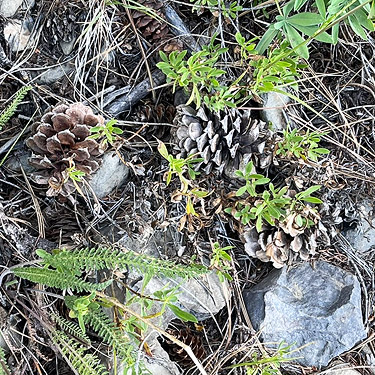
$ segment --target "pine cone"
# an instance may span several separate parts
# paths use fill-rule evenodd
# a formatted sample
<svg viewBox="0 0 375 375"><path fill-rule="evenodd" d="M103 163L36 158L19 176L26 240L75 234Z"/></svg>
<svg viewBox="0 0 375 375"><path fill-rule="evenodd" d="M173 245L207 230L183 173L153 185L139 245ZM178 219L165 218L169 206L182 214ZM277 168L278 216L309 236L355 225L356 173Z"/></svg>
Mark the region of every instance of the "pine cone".
<svg viewBox="0 0 375 375"><path fill-rule="evenodd" d="M34 173L31 177L37 184L48 184L49 188L47 192L47 196L56 196L60 194L63 196L68 196L76 189L67 174L67 169L74 164L76 170L86 173L85 178L88 177L99 168L101 162L100 157L103 151L95 140L89 138L91 127L104 123L104 118L99 115L94 115L91 109L81 103L76 103L70 105L60 104L44 114L41 119L41 122L34 125L36 129L35 134L30 137L26 140L26 144L33 152L29 162L32 166L36 167L39 171Z"/></svg>
<svg viewBox="0 0 375 375"><path fill-rule="evenodd" d="M292 263L295 259L297 254L303 260L307 260L316 253L317 245L316 239L320 233L316 227L311 227L313 228L306 229L302 232L297 234L293 237L280 228L268 228L260 233L257 232L255 228L247 228L244 232L242 237L245 244L245 252L252 257L257 258L263 262L272 262L275 268L282 268L285 264Z"/></svg>
<svg viewBox="0 0 375 375"><path fill-rule="evenodd" d="M196 357L200 360L205 358L206 354L201 337L198 333L195 333L188 327L181 329L168 329L167 332L190 347ZM177 362L180 366L185 368L190 367L194 364L189 356L186 351L177 345L173 342L169 340L165 340L164 344L162 344L163 347L167 352L171 360Z"/></svg>
<svg viewBox="0 0 375 375"><path fill-rule="evenodd" d="M163 11L164 2L160 0L139 0L138 3L151 10L147 13L140 11L133 12L132 16L139 31L142 36L151 43L155 44L172 39L164 45L163 50L166 52L170 52L174 50L182 50L182 43L173 37L173 36L170 32L167 22L162 22L165 18Z"/></svg>
<svg viewBox="0 0 375 375"><path fill-rule="evenodd" d="M214 114L201 107L196 111L191 106L181 105L177 107L177 114L174 120L176 127L172 132L172 143L175 143L174 152L180 157L185 158L191 154L199 153L204 160L197 168L202 167L207 175L213 170L230 175L237 169L242 169L253 158L256 165L264 168L268 166L272 159L272 149L266 149L266 142L272 135L266 123L257 119L253 119L249 110L242 111L235 109L231 109Z"/></svg>

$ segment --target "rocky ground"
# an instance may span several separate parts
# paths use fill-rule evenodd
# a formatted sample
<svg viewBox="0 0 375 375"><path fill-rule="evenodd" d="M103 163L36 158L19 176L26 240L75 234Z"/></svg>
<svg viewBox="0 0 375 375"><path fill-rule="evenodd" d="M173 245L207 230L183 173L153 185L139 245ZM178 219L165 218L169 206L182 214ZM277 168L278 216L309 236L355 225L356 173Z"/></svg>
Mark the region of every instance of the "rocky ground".
<svg viewBox="0 0 375 375"><path fill-rule="evenodd" d="M26 282L9 275L9 268L36 260L36 249L76 248L109 245L188 265L192 258L210 267L211 273L183 284L174 279L156 278L142 290L142 275L127 270L125 281L117 284L113 294L123 301L125 282L132 290L151 295L167 285L179 287L179 306L199 319L195 324L180 321L169 311L154 323L191 347L207 374L330 373L375 373L374 312L375 218L374 214L375 152L375 120L374 39L360 40L343 24L337 46L312 41L307 68L301 70L297 95L307 106L275 92L251 98L239 108L215 113L185 105L188 97L181 89L174 92L157 66L160 51L199 51L214 33L219 33L222 46L230 48L222 64L235 67L234 33L239 29L247 39L263 33L267 24L264 8L246 4L240 18L231 20L204 9L192 13L190 2L140 0L160 17L159 21L127 6L98 0L64 1L0 0L0 110L5 109L23 86L32 86L13 116L0 130L0 262L2 270L0 297L0 342L11 374L76 374L54 346L37 318L49 311L69 315L61 301L61 291ZM324 203L305 207L314 225L264 224L260 231L237 220L224 209L234 205L236 191L243 185L233 172L250 162L277 187L288 186L294 195L314 185L323 186L314 194ZM152 374L204 374L179 347L162 335L147 331L139 355ZM324 133L320 146L331 151L315 161L277 154L277 145L287 127ZM191 187L209 195L188 197L176 175L167 184L168 163L158 150L158 141L162 141L172 155L186 158L192 152L200 152L203 159ZM90 128L112 118L121 132L104 144L89 138ZM281 365L230 366L281 355L277 347L283 342L294 350ZM115 366L99 338L90 332L93 343L91 350L101 353L112 373ZM73 159L78 170L85 171L85 184L65 177ZM212 253L215 242L226 248L229 258L221 263L214 263ZM186 211L191 198L196 215ZM228 273L231 279L219 280L220 273ZM60 152L67 156L65 161L59 159Z"/></svg>

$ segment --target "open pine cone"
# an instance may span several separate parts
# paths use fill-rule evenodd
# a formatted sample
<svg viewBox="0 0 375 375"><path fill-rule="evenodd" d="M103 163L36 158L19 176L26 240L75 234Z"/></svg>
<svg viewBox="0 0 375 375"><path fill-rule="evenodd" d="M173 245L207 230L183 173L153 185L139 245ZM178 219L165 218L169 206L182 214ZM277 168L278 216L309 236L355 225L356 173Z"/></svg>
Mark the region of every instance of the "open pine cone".
<svg viewBox="0 0 375 375"><path fill-rule="evenodd" d="M316 227L290 233L281 228L267 228L259 234L254 227L252 228L247 227L242 235L245 246L246 253L252 257L257 258L263 262L272 262L275 268L282 268L284 264L291 263L298 255L303 260L307 260L316 254L317 244L316 240L320 233L319 229Z"/></svg>
<svg viewBox="0 0 375 375"><path fill-rule="evenodd" d="M170 32L167 22L161 21L165 19L163 12L164 1L158 0L138 0L138 3L149 9L149 12L139 11L134 11L132 14L136 26L140 33L145 39L154 44L157 44L161 42L167 42L162 49L166 52L170 52L174 50L181 50L183 46L180 41L176 40Z"/></svg>
<svg viewBox="0 0 375 375"><path fill-rule="evenodd" d="M68 169L73 166L75 170L80 171L85 173L85 178L90 177L90 174L96 171L99 167L101 162L100 157L104 150L100 148L99 143L93 139L88 138L90 135L90 128L104 123L104 118L99 115L94 115L92 109L80 103L75 103L70 105L60 104L55 107L43 115L40 122L34 125L35 133L26 140L26 144L32 151L32 155L28 162L39 170L30 176L37 184L48 184L49 188L47 192L47 196L68 196L76 189L68 174Z"/></svg>
<svg viewBox="0 0 375 375"><path fill-rule="evenodd" d="M250 159L254 160L256 166L263 168L267 167L272 161L272 147L267 147L272 134L265 122L252 118L250 110L243 110L231 109L217 113L213 113L202 107L196 111L191 106L181 105L177 107L177 114L174 120L176 127L172 132L171 142L175 144L174 151L177 156L184 158L191 154L199 153L204 160L197 168L203 169L207 174L216 169L221 175L224 171L231 176L236 169L243 169Z"/></svg>

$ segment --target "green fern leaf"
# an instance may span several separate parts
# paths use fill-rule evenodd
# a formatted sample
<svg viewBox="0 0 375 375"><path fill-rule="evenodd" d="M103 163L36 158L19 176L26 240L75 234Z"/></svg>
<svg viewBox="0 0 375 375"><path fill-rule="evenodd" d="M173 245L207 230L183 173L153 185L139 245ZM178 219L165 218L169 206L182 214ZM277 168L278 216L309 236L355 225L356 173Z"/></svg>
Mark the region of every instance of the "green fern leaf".
<svg viewBox="0 0 375 375"><path fill-rule="evenodd" d="M106 314L101 310L91 310L88 314L84 316L85 323L90 325L106 343L112 346L116 352L116 354L125 360L129 359L129 355L134 349L134 345L131 341L129 337L125 336L124 334Z"/></svg>
<svg viewBox="0 0 375 375"><path fill-rule="evenodd" d="M68 268L75 271L82 270L95 270L124 268L128 267L136 270L143 274L152 275L150 276L161 275L173 278L177 277L186 278L196 277L208 272L207 268L201 265L196 264L190 265L181 265L170 261L158 259L131 251L124 252L118 249L110 248L104 248L92 249L86 248L81 250L68 251L64 249L53 254L43 253L43 259L45 264L57 268Z"/></svg>
<svg viewBox="0 0 375 375"><path fill-rule="evenodd" d="M5 355L4 349L0 347L0 375L11 375L10 369L8 368L6 360Z"/></svg>
<svg viewBox="0 0 375 375"><path fill-rule="evenodd" d="M58 325L60 329L74 337L77 341L79 341L84 345L87 347L91 347L91 342L87 335L83 332L79 326L73 322L66 319L57 314L53 313L50 314L50 315L53 321Z"/></svg>
<svg viewBox="0 0 375 375"><path fill-rule="evenodd" d="M9 106L1 113L0 118L0 131L4 125L8 122L15 112L19 104L20 104L27 93L27 92L31 90L33 88L30 86L26 86L22 88L15 94L15 98Z"/></svg>
<svg viewBox="0 0 375 375"><path fill-rule="evenodd" d="M71 367L79 373L79 375L106 375L109 373L105 368L100 362L99 358L92 354L85 354L85 348L81 347L78 343L68 337L68 336L61 332L56 332L53 336L53 340L55 344L60 350L67 359Z"/></svg>
<svg viewBox="0 0 375 375"><path fill-rule="evenodd" d="M29 267L20 267L12 270L15 275L23 279L26 279L33 282L56 288L63 289L61 290L70 289L75 290L79 292L85 291L89 291L102 290L111 284L112 280L102 283L89 283L79 279L72 274L64 273L58 271L45 268Z"/></svg>

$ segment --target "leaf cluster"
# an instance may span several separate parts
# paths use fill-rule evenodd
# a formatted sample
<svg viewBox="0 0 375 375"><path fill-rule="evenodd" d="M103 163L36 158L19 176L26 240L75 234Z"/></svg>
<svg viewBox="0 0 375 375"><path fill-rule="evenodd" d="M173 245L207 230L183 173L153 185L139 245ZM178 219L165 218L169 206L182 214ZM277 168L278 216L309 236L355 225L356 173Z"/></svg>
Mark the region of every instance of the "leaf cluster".
<svg viewBox="0 0 375 375"><path fill-rule="evenodd" d="M114 126L119 122L115 119L110 119L106 124L100 125L93 127L90 128L90 132L93 133L89 138L96 139L103 138L102 145L104 149L107 144L108 143L112 145L115 140L117 136L123 134L123 130L118 127Z"/></svg>
<svg viewBox="0 0 375 375"><path fill-rule="evenodd" d="M320 185L315 185L306 190L295 195L293 198L287 195L288 187L277 188L270 182L267 189L265 189L261 195L256 192L256 186L268 184L269 179L259 174L253 174L253 162L247 164L244 172L240 171L236 171L236 175L245 180L245 185L237 190L236 195L238 197L246 195L250 198L241 201L237 201L234 207L225 208L225 212L231 214L244 225L254 223L258 232L261 232L265 222L272 226L276 226L276 222L284 222L287 218L289 213L292 212L298 213L295 217L296 223L301 227L308 227L315 224L313 221L303 215L305 202L319 204L323 202L317 198L310 195L320 189Z"/></svg>
<svg viewBox="0 0 375 375"><path fill-rule="evenodd" d="M229 49L223 48L218 44L214 45L215 35L211 40L209 45L202 46L202 50L195 52L186 60L187 50L181 51L173 51L168 56L162 51L159 52L162 61L157 63L157 67L167 76L167 82L173 83L173 93L178 86L183 88L191 93L189 98L186 104L188 105L194 102L198 109L203 101L212 108L213 103L218 107L218 100L214 99L220 99L223 103L223 108L230 103L228 94L215 95L216 92L221 92L226 89L220 85L218 79L226 73L224 70L216 68L219 57Z"/></svg>
<svg viewBox="0 0 375 375"><path fill-rule="evenodd" d="M329 154L329 150L325 148L319 147L319 143L321 139L326 133L319 133L315 131L311 132L308 129L305 133L301 133L298 129L293 129L292 131L284 130L284 139L278 143L276 153L276 155L280 155L285 157L289 157L293 156L297 158L308 159L312 161L317 162L319 157L321 157L324 155Z"/></svg>
<svg viewBox="0 0 375 375"><path fill-rule="evenodd" d="M303 7L308 5L308 0L291 0L285 4L282 8L279 7L279 14L258 43L257 47L258 53L263 53L276 37L280 38L281 36L287 40L298 55L306 59L309 58L308 40L312 38L325 43L336 44L338 40L339 28L339 20L344 19L347 24L351 27L353 31L363 39L367 40L366 30L370 31L374 31L374 26L371 20L374 16L370 1L354 0L350 1L344 0L316 0L307 12L299 12Z"/></svg>
<svg viewBox="0 0 375 375"><path fill-rule="evenodd" d="M229 280L229 281L233 279L229 272L233 268L229 265L232 260L231 256L226 252L233 248L233 246L220 247L220 243L216 242L213 244L211 257L210 268L216 269L216 273L220 281L224 283L225 279Z"/></svg>
<svg viewBox="0 0 375 375"><path fill-rule="evenodd" d="M234 19L237 17L237 12L241 11L242 10L242 6L238 5L236 0L230 3L229 4L223 1L213 0L191 0L189 1L194 3L193 10L199 10L203 7L208 7L211 12L216 16L216 12L221 11L224 17L226 17ZM228 4L229 6L226 5Z"/></svg>

